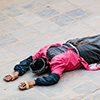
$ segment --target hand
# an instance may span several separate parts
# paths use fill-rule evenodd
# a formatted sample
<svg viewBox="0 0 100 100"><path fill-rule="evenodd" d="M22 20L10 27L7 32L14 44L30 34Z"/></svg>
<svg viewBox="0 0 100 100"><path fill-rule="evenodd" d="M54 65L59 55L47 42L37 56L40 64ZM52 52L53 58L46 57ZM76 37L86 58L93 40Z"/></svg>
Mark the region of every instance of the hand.
<svg viewBox="0 0 100 100"><path fill-rule="evenodd" d="M25 90L31 88L35 85L36 85L36 83L33 79L33 81L21 82L19 86L17 87L21 90Z"/></svg>
<svg viewBox="0 0 100 100"><path fill-rule="evenodd" d="M12 81L18 78L19 72L14 72L13 74L7 75L2 79L7 82Z"/></svg>

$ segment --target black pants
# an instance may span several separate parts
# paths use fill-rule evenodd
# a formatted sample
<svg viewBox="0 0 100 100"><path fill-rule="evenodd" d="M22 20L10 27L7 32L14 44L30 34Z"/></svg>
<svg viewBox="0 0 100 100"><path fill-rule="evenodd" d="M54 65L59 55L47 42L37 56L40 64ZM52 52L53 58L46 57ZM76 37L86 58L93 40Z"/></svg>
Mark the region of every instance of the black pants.
<svg viewBox="0 0 100 100"><path fill-rule="evenodd" d="M69 43L72 43L74 45L78 43L83 42L83 43L76 46L76 47L79 51L81 57L84 58L85 61L89 64L95 63L99 63L100 61L100 35L95 35L95 36L80 38L74 39L69 41Z"/></svg>

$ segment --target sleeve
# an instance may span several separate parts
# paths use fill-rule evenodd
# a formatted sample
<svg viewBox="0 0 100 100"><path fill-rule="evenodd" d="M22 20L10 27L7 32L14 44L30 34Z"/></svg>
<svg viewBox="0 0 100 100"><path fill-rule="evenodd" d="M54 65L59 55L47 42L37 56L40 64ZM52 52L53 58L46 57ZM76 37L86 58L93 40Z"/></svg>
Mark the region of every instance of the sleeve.
<svg viewBox="0 0 100 100"><path fill-rule="evenodd" d="M53 59L52 60L50 63L51 73L55 73L59 75L61 77L62 74L66 67L65 63L64 62L65 59L60 56L58 57L56 57Z"/></svg>
<svg viewBox="0 0 100 100"><path fill-rule="evenodd" d="M55 84L59 81L60 77L58 74L53 73L48 76L45 76L38 78L35 80L36 84L37 85L42 86L46 86Z"/></svg>
<svg viewBox="0 0 100 100"><path fill-rule="evenodd" d="M19 74L20 76L27 72L29 70L29 66L32 61L33 61L32 56L31 56L26 59L20 62L19 64L15 65L14 70L15 71L19 72Z"/></svg>

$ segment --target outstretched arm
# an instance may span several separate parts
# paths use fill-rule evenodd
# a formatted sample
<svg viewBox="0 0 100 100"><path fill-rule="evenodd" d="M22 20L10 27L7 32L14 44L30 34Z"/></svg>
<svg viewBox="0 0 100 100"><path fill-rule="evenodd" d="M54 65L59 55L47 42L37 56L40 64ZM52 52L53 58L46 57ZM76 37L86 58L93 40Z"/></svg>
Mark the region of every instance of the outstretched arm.
<svg viewBox="0 0 100 100"><path fill-rule="evenodd" d="M33 61L32 56L31 56L26 59L20 62L20 64L18 64L14 67L14 71L16 71L12 74L6 75L3 79L8 82L11 81L12 81L18 78L19 74L21 76L22 75L28 71L29 70L29 66L32 61Z"/></svg>
<svg viewBox="0 0 100 100"><path fill-rule="evenodd" d="M12 73L14 74L7 75L3 78L5 82L6 81L7 82L12 81L18 78L19 74L19 72L15 71L17 72Z"/></svg>
<svg viewBox="0 0 100 100"><path fill-rule="evenodd" d="M32 61L33 61L32 56L31 56L26 59L22 61L14 67L14 71L16 72L20 72L19 73L20 76L24 74L29 70L29 66Z"/></svg>
<svg viewBox="0 0 100 100"><path fill-rule="evenodd" d="M45 76L38 78L35 80L36 84L37 85L41 85L39 86L43 85L46 86L55 84L59 81L60 77L58 74L53 73L48 76Z"/></svg>
<svg viewBox="0 0 100 100"><path fill-rule="evenodd" d="M59 80L64 70L64 65L62 59L58 59L60 58L56 59L52 61L50 67L51 65L51 74L49 76L45 76L38 78L35 80L37 86L38 85L46 85L44 86L49 85L51 85L56 84Z"/></svg>
<svg viewBox="0 0 100 100"><path fill-rule="evenodd" d="M19 86L18 86L20 90L23 90L31 88L35 85L44 86L52 85L57 83L59 81L60 77L60 76L54 73L50 74L49 76L45 76L38 78L35 80L25 82L21 82Z"/></svg>
<svg viewBox="0 0 100 100"><path fill-rule="evenodd" d="M55 68L57 69L54 70L54 68L52 72L51 70L51 74L48 76L46 76L40 77L35 80L31 81L23 82L18 86L19 88L19 89L23 90L28 89L34 86L34 85L45 86L56 84L58 82L63 71L62 69L61 71L61 66L57 64L59 66Z"/></svg>

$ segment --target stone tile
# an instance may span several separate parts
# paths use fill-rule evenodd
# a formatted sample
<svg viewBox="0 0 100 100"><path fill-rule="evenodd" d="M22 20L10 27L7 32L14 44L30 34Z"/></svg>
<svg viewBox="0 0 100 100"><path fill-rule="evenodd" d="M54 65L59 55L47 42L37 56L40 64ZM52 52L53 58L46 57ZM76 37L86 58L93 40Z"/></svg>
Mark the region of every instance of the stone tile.
<svg viewBox="0 0 100 100"><path fill-rule="evenodd" d="M57 97L59 98L62 97L63 95L68 95L68 92L66 92L66 89L62 86L60 84L52 85L52 86L47 86L45 87L45 86L43 86L41 87L41 86L36 87L37 90L45 95L48 97L52 99L57 98ZM60 87L58 88L58 87ZM59 91L61 91L59 92ZM70 91L70 90L69 90ZM70 93L70 92L69 93Z"/></svg>
<svg viewBox="0 0 100 100"><path fill-rule="evenodd" d="M16 20L25 26L29 25L34 24L41 21L42 19L34 14L30 13L28 13L15 17Z"/></svg>
<svg viewBox="0 0 100 100"><path fill-rule="evenodd" d="M24 8L32 12L42 8L43 6L39 4L35 4L37 3L34 1L27 3L21 6Z"/></svg>
<svg viewBox="0 0 100 100"><path fill-rule="evenodd" d="M80 32L73 32L72 35L73 33L72 37L77 38L85 37L89 36L98 35L100 32L95 30L91 27L87 30L83 30L82 33L80 29Z"/></svg>
<svg viewBox="0 0 100 100"><path fill-rule="evenodd" d="M57 0L39 0L35 1L31 0L30 1L26 0L22 0L18 2L16 2L17 5L27 8L27 5L28 7L31 3L34 7L38 6L42 6L42 7L49 4L57 2ZM33 7L33 9L34 9L34 8Z"/></svg>
<svg viewBox="0 0 100 100"><path fill-rule="evenodd" d="M100 16L99 15L93 16L88 18L82 21L88 25L90 25L94 28L93 29L100 31L99 24L100 26Z"/></svg>
<svg viewBox="0 0 100 100"><path fill-rule="evenodd" d="M32 53L27 51L31 48L28 47L29 44L21 43L23 42L19 42L17 43L16 44L11 46L7 48L8 51L14 54L18 57L20 58L23 57L30 56L28 55Z"/></svg>
<svg viewBox="0 0 100 100"><path fill-rule="evenodd" d="M92 72L85 69L81 69L81 68L77 70L76 69L76 74L77 72L80 76L84 76Z"/></svg>
<svg viewBox="0 0 100 100"><path fill-rule="evenodd" d="M45 96L41 93L35 90L36 89L32 90L32 89L29 91L23 91L22 93L22 91L13 95L9 95L7 98L1 99L4 100L9 100L11 98L13 100L21 100L19 99L24 100L24 99L27 100L33 100L34 97L34 100L38 100L36 99L41 100L51 100ZM27 94L27 95L26 96L26 94Z"/></svg>
<svg viewBox="0 0 100 100"><path fill-rule="evenodd" d="M23 28L22 24L21 24L17 21L14 19L8 19L6 20L5 20L1 22L0 21L0 26L2 30L4 30L8 32L14 31L18 29Z"/></svg>
<svg viewBox="0 0 100 100"><path fill-rule="evenodd" d="M61 30L62 31L60 27L57 25L49 21L45 20L43 21L42 21L38 23L31 26L31 28L33 28L39 32L42 33L46 33L46 35L49 31L51 33L57 31L57 30Z"/></svg>
<svg viewBox="0 0 100 100"><path fill-rule="evenodd" d="M43 7L45 6L46 8L46 4L50 3L52 1L48 0L44 1L45 0L39 0L37 1L32 1L22 5L22 7L32 12L32 11L36 12L37 11Z"/></svg>
<svg viewBox="0 0 100 100"><path fill-rule="evenodd" d="M37 76L29 71L22 77L19 77L19 79L13 82L5 83L2 79L6 74L13 73L13 66L29 56L34 54L43 46L57 42L63 43L69 39L73 38L86 36L91 35L99 34L100 28L99 30L100 1L94 0L69 0L34 0L23 0L19 1L15 0L8 0L6 1L1 1L0 4L0 32L1 44L4 43L0 48L0 67L1 65L0 72L0 100L18 100L22 99L29 100L63 100L99 100L100 95L100 88L99 71L88 71L84 69L81 69L73 71L63 73L63 74L60 80L56 85L50 86L36 86L33 88L26 91L19 91L17 86L18 86L20 82L25 81L31 80L35 79L41 76Z"/></svg>
<svg viewBox="0 0 100 100"><path fill-rule="evenodd" d="M100 9L99 7L100 3L99 1L95 2L96 1L92 2L93 3L88 6L84 6L83 9L87 10L89 12L94 15L99 15L100 14L100 10L97 9Z"/></svg>
<svg viewBox="0 0 100 100"><path fill-rule="evenodd" d="M33 53L37 52L40 48L46 45L48 45L48 42L51 41L50 37L45 33L41 33L37 31L35 31L35 29L31 27L27 28L26 28L16 31L9 33L12 35L20 42L23 44L25 44L27 48L27 50L26 48L27 54L32 54L33 56Z"/></svg>
<svg viewBox="0 0 100 100"><path fill-rule="evenodd" d="M21 6L22 7L29 4L35 3L37 1L29 0L22 0L18 2L13 2L13 5Z"/></svg>
<svg viewBox="0 0 100 100"><path fill-rule="evenodd" d="M71 71L69 72L65 72L62 77L60 81L62 82L60 83L63 87L67 88L72 89L79 86L84 83L85 83L86 80L78 75L75 71Z"/></svg>
<svg viewBox="0 0 100 100"><path fill-rule="evenodd" d="M99 91L100 93L100 90L98 89L96 90L94 91L96 92L93 92L87 95L84 95L83 98L76 99L79 100L99 100L100 95Z"/></svg>
<svg viewBox="0 0 100 100"><path fill-rule="evenodd" d="M54 4L58 1L56 0L38 0L36 1L30 1L27 3L23 2L25 3L20 3L21 6L26 9L34 13L35 12L41 11L39 10L45 8L45 9L50 7L51 9L51 6L49 5Z"/></svg>
<svg viewBox="0 0 100 100"><path fill-rule="evenodd" d="M12 100L10 99L14 100L14 98L12 97L8 98L10 97L3 99L5 98L0 98L3 100Z"/></svg>
<svg viewBox="0 0 100 100"><path fill-rule="evenodd" d="M92 81L93 83L99 85L100 87L100 76L98 74Z"/></svg>
<svg viewBox="0 0 100 100"><path fill-rule="evenodd" d="M14 67L17 63L18 65L18 61L19 62L17 58L16 57L12 59L14 60L10 60L9 62L2 63L2 66L0 63L1 67L1 70L0 68L1 74L0 73L1 76L0 77L2 80L4 76L10 74L12 74L14 71ZM15 60L15 58L16 58L16 59Z"/></svg>
<svg viewBox="0 0 100 100"><path fill-rule="evenodd" d="M84 100L91 100L91 98L84 98Z"/></svg>
<svg viewBox="0 0 100 100"><path fill-rule="evenodd" d="M54 30L48 31L47 35L49 36L47 37L54 39L52 38L56 37L56 39L58 34L58 39L60 39L59 36L63 36L63 39L66 38L67 38L68 33L65 33L65 31L59 27L57 27L59 28ZM66 37L65 36L66 34Z"/></svg>
<svg viewBox="0 0 100 100"><path fill-rule="evenodd" d="M2 8L2 12L6 14L7 16L14 17L24 14L26 12L28 12L26 10L21 8L17 6L9 6L11 7L7 7L3 9Z"/></svg>
<svg viewBox="0 0 100 100"><path fill-rule="evenodd" d="M94 80L94 79L99 77L100 70L99 72L99 70L97 71L90 71L83 69L85 70L80 70L82 69L76 71L76 72L83 77L88 80Z"/></svg>
<svg viewBox="0 0 100 100"><path fill-rule="evenodd" d="M90 82L87 82L73 89L73 91L74 91L79 94L86 94L86 95L91 93L95 90L99 88L99 86L94 84Z"/></svg>
<svg viewBox="0 0 100 100"><path fill-rule="evenodd" d="M0 63L2 63L1 67L2 69L6 69L6 66L5 68L3 67L5 63L6 64L16 59L16 55L15 54L10 52L7 50L3 48L4 49L0 49Z"/></svg>
<svg viewBox="0 0 100 100"><path fill-rule="evenodd" d="M23 26L19 23L17 23L15 24L7 27L9 28L5 29L6 31L11 32L21 28L23 28Z"/></svg>
<svg viewBox="0 0 100 100"><path fill-rule="evenodd" d="M99 1L91 0L84 1L80 0L70 0L70 2L81 7L91 5L93 5L94 2L94 4L98 2Z"/></svg>
<svg viewBox="0 0 100 100"><path fill-rule="evenodd" d="M80 96L74 99L78 100L82 100L84 97L84 96Z"/></svg>
<svg viewBox="0 0 100 100"><path fill-rule="evenodd" d="M22 98L24 95L29 94L26 96L25 97L26 99L30 99L31 100L33 98L36 100L39 99L40 100L44 98L44 100L50 100L48 97L41 92L36 89L36 87L30 89L26 91L23 91L23 92L18 89L18 84L19 86L20 82L27 81L35 79L31 77L33 77L33 73L30 73L29 75L28 71L24 76L20 77L16 80L12 82L6 83L8 82L3 81L2 80L0 85L3 87L0 87L0 89L2 92L1 96L6 98L3 99L6 100L7 97L8 99L9 100L10 96L11 98L14 97L14 100L18 100ZM8 74L6 71L6 74L4 73L0 73L0 75L5 75L10 74L11 72L10 70ZM35 97L34 98L33 95L34 93ZM41 97L39 97L40 94ZM30 97L28 98L27 96L28 96Z"/></svg>
<svg viewBox="0 0 100 100"><path fill-rule="evenodd" d="M55 3L59 0L37 0L36 3L39 4L43 5Z"/></svg>
<svg viewBox="0 0 100 100"><path fill-rule="evenodd" d="M14 0L15 1L11 0L6 0L8 1L1 1L0 3L1 7L0 5L0 10L1 10L9 5L10 5L16 1Z"/></svg>
<svg viewBox="0 0 100 100"><path fill-rule="evenodd" d="M87 17L88 13L85 11L81 9L76 9L74 10L73 10L69 12L66 13L67 15L75 19L81 19Z"/></svg>
<svg viewBox="0 0 100 100"><path fill-rule="evenodd" d="M1 85L0 90L2 93L1 92L0 94L1 94L0 97L1 98L3 98L1 100L5 99L5 98L8 100L9 100L10 95L12 100L12 97L13 99L12 95L16 95L14 94L21 92L18 90L18 86L19 82L17 80L12 82L7 82L3 81L3 77L8 74L12 74L11 73L10 69L8 73L8 70L4 70L6 71L2 71L0 74L0 87ZM6 98L7 96L9 98ZM1 78L1 76L2 76L2 77Z"/></svg>
<svg viewBox="0 0 100 100"><path fill-rule="evenodd" d="M45 7L35 12L35 14L39 15L41 17L45 18L49 18L54 16L60 13L54 9L53 9L49 7Z"/></svg>
<svg viewBox="0 0 100 100"><path fill-rule="evenodd" d="M5 31L1 29L0 32L0 37L8 35L9 34Z"/></svg>
<svg viewBox="0 0 100 100"><path fill-rule="evenodd" d="M73 22L74 19L68 16L66 15L68 14L62 14L57 16L56 16L50 19L51 21L61 26L63 26L68 25L68 24Z"/></svg>
<svg viewBox="0 0 100 100"><path fill-rule="evenodd" d="M54 16L56 17L49 19L52 21L61 26L67 26L69 24L73 24L73 22L80 20L81 20L88 17L88 13L84 11L81 9L74 9L76 10L71 10L71 11L64 13L66 14L61 14L57 16Z"/></svg>
<svg viewBox="0 0 100 100"><path fill-rule="evenodd" d="M7 17L9 16L7 16L0 12L0 22L5 20L10 18Z"/></svg>
<svg viewBox="0 0 100 100"><path fill-rule="evenodd" d="M100 93L96 94L95 94L92 99L93 100L99 100L100 96Z"/></svg>
<svg viewBox="0 0 100 100"><path fill-rule="evenodd" d="M93 0L89 0L85 1L86 0L82 1L84 0L70 0L70 2L88 11L89 12L90 12L94 14L99 14L100 12L98 9L99 9L100 2L98 1Z"/></svg>
<svg viewBox="0 0 100 100"><path fill-rule="evenodd" d="M4 83L3 85L1 81L0 83L0 93L1 91L0 95L0 99L3 100L1 99L5 97L3 96L7 96L7 93L5 92L6 90L6 86L4 86Z"/></svg>
<svg viewBox="0 0 100 100"><path fill-rule="evenodd" d="M12 82L14 83L9 83L5 82L4 84L4 82L2 83L6 86L4 88L1 84L2 88L1 90L5 93L2 94L6 96L3 97L8 97L12 95L14 95L18 92L18 88L15 84L17 83ZM8 91L10 92L7 92Z"/></svg>
<svg viewBox="0 0 100 100"><path fill-rule="evenodd" d="M15 44L11 46L7 47L7 49L8 51L13 53L14 54L19 58L23 58L27 56L33 55L42 47L48 44L47 43L46 41L48 41L48 37L47 36L36 32L36 35L33 31L33 33L28 30L27 29L27 33L24 32L23 34L17 33L18 31L12 33L10 33L14 35L13 36L17 38L18 40L19 38L19 42L18 42ZM19 34L20 34L18 38L17 35ZM41 43L40 41L41 39Z"/></svg>
<svg viewBox="0 0 100 100"><path fill-rule="evenodd" d="M92 80L96 77L99 77L100 71L99 70L97 71L92 71L86 76L87 78Z"/></svg>
<svg viewBox="0 0 100 100"><path fill-rule="evenodd" d="M23 28L19 30L16 30L12 32L8 33L10 34L14 37L19 41L23 41L25 44L26 41L34 39L34 37L38 34L34 29L30 28Z"/></svg>
<svg viewBox="0 0 100 100"><path fill-rule="evenodd" d="M79 7L75 5L66 0L62 0L61 2L60 0L58 1L57 2L50 5L50 7L54 7L53 8L61 13L65 13L73 10L78 8Z"/></svg>
<svg viewBox="0 0 100 100"><path fill-rule="evenodd" d="M52 42L53 43L64 43L68 40L69 40L70 37L71 39L71 34L70 33L58 31L59 32L52 32L49 34L49 38ZM52 39L51 40L51 38L52 38Z"/></svg>
<svg viewBox="0 0 100 100"><path fill-rule="evenodd" d="M76 22L75 22L63 27L63 30L67 31L66 32L71 34L71 38L74 38L72 37L76 38L89 36L99 34L99 31L94 30L93 27L82 22L78 21Z"/></svg>
<svg viewBox="0 0 100 100"><path fill-rule="evenodd" d="M8 34L0 36L0 47L3 47L8 46L12 44L17 42L17 39Z"/></svg>
<svg viewBox="0 0 100 100"><path fill-rule="evenodd" d="M31 54L33 55L34 54L41 48L45 46L46 45L48 45L50 41L52 41L49 36L47 36L44 32L43 34L35 32L37 33L30 36L32 36L29 41L28 39L23 42L26 43L27 47L28 47L27 51L28 55L30 53ZM23 38L22 42L24 40ZM54 41L53 43L55 43ZM30 44L30 45L29 46L29 44ZM28 53L28 52L29 52L29 53Z"/></svg>
<svg viewBox="0 0 100 100"><path fill-rule="evenodd" d="M34 40L28 42L34 42L30 44L32 44L32 48L35 48L33 47L37 48L38 46L38 50L39 49L44 46L49 44L48 43L48 42L50 39L47 35L39 33L36 35L35 36ZM35 43L36 41L36 45ZM35 52L37 52L36 50ZM33 43L34 43L34 44L33 45Z"/></svg>
<svg viewBox="0 0 100 100"><path fill-rule="evenodd" d="M67 89L68 90L63 93L60 93L60 94L54 97L53 98L52 96L53 100L77 100L75 98L79 95L77 94L76 93L72 91Z"/></svg>

